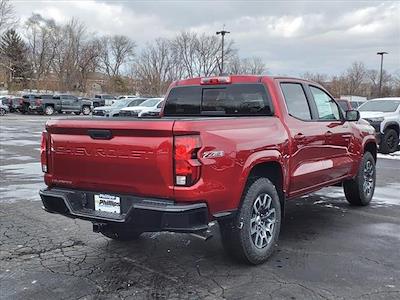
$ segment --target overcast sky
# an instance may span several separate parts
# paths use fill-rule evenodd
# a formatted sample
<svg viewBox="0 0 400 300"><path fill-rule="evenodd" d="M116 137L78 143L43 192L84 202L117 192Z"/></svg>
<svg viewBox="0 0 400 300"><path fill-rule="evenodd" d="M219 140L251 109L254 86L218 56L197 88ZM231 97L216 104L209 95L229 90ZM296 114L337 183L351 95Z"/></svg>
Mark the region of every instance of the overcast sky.
<svg viewBox="0 0 400 300"><path fill-rule="evenodd" d="M121 34L129 36L137 43L138 48L158 37L172 37L178 32L188 30L213 34L224 25L232 33L226 37L234 41L241 57L258 56L263 58L270 74L298 75L307 71L331 74L338 74L345 70L353 61L362 61L370 68L379 68L379 58L375 52L383 50L389 52L384 61L384 67L390 72L400 72L400 2L396 1L216 1L108 1L13 1L15 8L22 22L33 13L38 13L47 18L53 18L59 22L66 22L73 17L85 22L89 31L105 34Z"/></svg>

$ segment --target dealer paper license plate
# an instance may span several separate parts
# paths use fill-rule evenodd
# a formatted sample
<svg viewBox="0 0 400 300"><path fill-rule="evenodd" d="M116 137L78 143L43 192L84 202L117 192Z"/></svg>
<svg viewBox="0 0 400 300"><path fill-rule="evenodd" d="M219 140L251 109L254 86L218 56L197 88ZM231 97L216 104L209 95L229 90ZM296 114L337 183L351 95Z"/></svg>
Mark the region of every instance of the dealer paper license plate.
<svg viewBox="0 0 400 300"><path fill-rule="evenodd" d="M99 195L94 195L95 206L95 210L98 211L108 212L112 213L116 213L120 214L120 197L115 196L106 194L97 194Z"/></svg>

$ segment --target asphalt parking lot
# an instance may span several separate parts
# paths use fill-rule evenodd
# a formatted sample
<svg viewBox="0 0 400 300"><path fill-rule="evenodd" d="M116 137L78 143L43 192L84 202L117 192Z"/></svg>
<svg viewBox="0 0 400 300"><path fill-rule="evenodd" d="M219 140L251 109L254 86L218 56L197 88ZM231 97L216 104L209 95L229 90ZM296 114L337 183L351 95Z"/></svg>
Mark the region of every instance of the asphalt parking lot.
<svg viewBox="0 0 400 300"><path fill-rule="evenodd" d="M90 223L49 214L42 211L38 191L43 185L39 161L40 135L46 120L45 116L24 116L11 114L0 119L0 284L0 299L223 299L400 299L400 160L393 157L379 159L377 166L378 181L374 199L369 207L359 208L351 207L346 202L341 188L333 187L288 203L286 216L277 250L267 263L254 267L238 264L226 256L220 243L217 225L213 226L214 238L206 242L188 235L167 233L145 233L139 240L126 243L113 241L93 232Z"/></svg>

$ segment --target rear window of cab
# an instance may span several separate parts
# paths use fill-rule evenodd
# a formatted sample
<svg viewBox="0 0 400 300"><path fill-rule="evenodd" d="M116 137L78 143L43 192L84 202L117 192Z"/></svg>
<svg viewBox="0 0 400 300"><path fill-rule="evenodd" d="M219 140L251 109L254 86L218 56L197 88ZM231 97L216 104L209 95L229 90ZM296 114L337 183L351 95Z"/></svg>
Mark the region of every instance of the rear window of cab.
<svg viewBox="0 0 400 300"><path fill-rule="evenodd" d="M164 116L249 116L258 115L269 116L273 115L272 107L269 95L263 84L252 83L250 84L235 84L195 86L184 86L172 88L167 97L164 112Z"/></svg>

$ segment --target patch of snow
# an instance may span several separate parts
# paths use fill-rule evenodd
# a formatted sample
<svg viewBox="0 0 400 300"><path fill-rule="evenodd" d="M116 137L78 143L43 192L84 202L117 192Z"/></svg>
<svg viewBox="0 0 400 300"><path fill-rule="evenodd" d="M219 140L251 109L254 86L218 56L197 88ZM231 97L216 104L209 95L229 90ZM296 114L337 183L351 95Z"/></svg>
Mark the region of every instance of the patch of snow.
<svg viewBox="0 0 400 300"><path fill-rule="evenodd" d="M45 187L43 183L37 183L27 184L15 184L9 185L5 188L0 188L0 203L14 203L20 201L40 201L39 190Z"/></svg>
<svg viewBox="0 0 400 300"><path fill-rule="evenodd" d="M5 165L1 165L0 168L0 172L8 177L21 179L21 175L24 179L35 179L33 180L41 179L43 175L42 174L41 166L39 162L32 162L30 163L19 164Z"/></svg>
<svg viewBox="0 0 400 300"><path fill-rule="evenodd" d="M400 189L400 184L396 183L397 184L390 184L386 186L382 187L378 186L375 188L375 192L373 198L371 202L371 207L386 207L396 205L400 205L400 197L399 193ZM323 200L315 201L314 204L330 204L328 200L336 199L341 200L345 200L345 194L344 196L343 188L339 187L329 187L321 190L315 193L314 194L320 197Z"/></svg>
<svg viewBox="0 0 400 300"><path fill-rule="evenodd" d="M387 159L400 160L400 151L396 151L396 152L388 154L384 154L380 153L377 154L378 159Z"/></svg>
<svg viewBox="0 0 400 300"><path fill-rule="evenodd" d="M38 145L41 143L37 141L27 140L8 140L6 141L2 141L2 145L11 146L21 146L34 145Z"/></svg>
<svg viewBox="0 0 400 300"><path fill-rule="evenodd" d="M326 202L322 200L318 200L320 201L316 201L312 204L316 205L314 204L325 204Z"/></svg>

